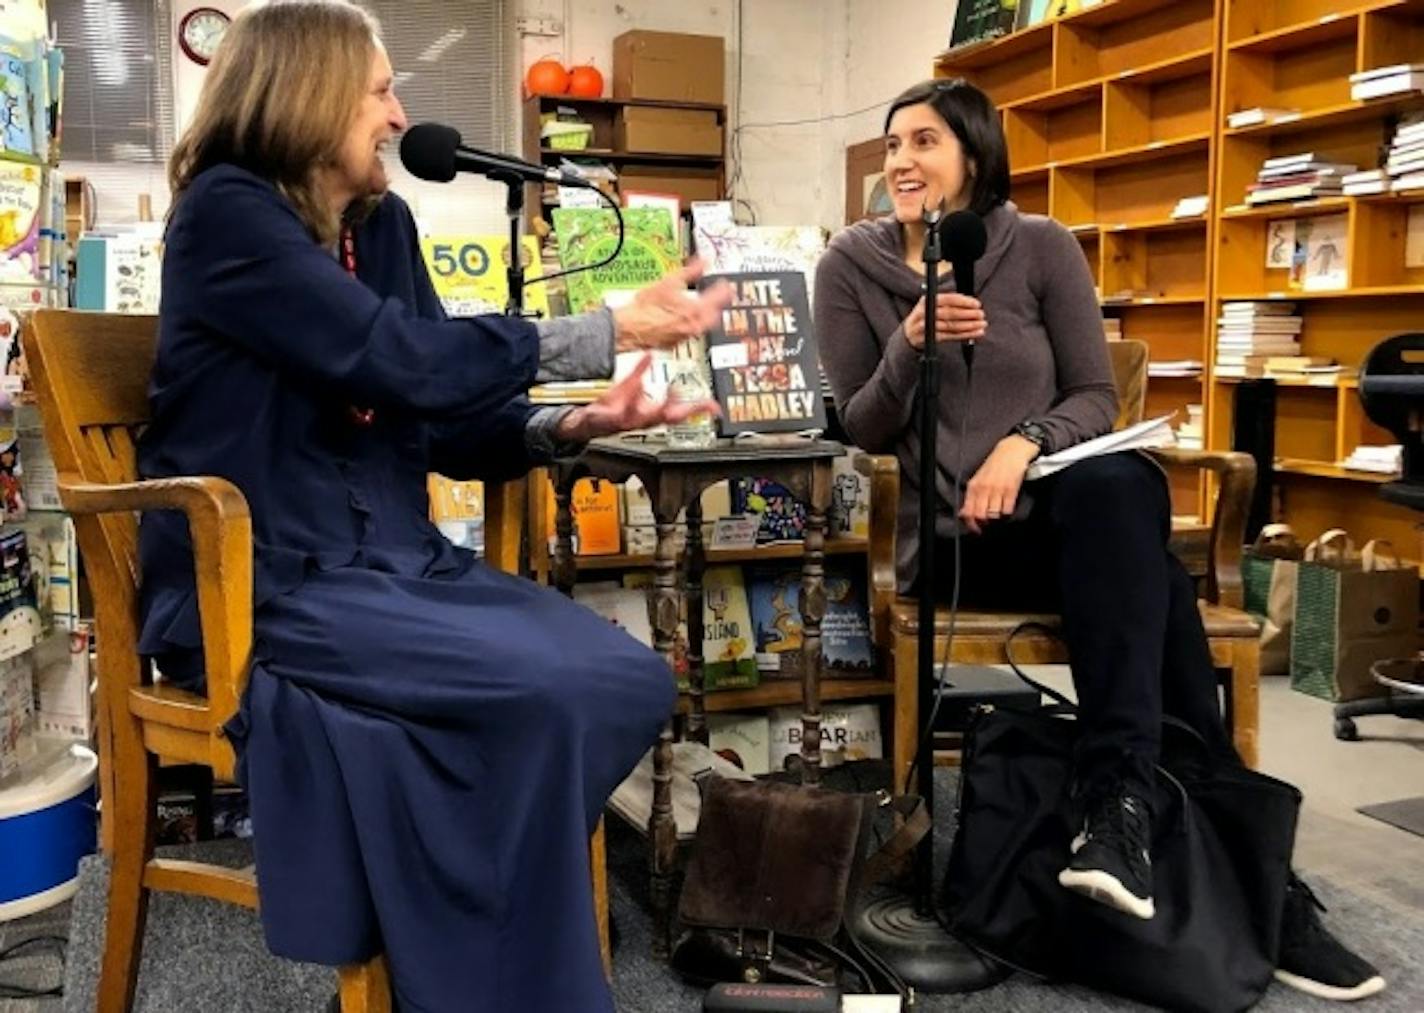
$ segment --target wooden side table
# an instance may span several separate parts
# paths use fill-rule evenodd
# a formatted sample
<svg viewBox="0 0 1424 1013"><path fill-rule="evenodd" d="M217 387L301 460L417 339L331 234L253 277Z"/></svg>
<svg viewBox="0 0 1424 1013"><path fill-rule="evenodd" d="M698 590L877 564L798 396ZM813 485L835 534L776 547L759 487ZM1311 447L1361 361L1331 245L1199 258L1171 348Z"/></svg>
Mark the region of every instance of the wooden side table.
<svg viewBox="0 0 1424 1013"><path fill-rule="evenodd" d="M556 547L553 576L556 587L570 594L576 580L570 499L573 483L586 476L621 482L636 475L648 493L656 524L653 610L654 646L671 667L682 596L687 600L689 691L688 738L708 744L704 686L702 578L706 563L699 496L706 487L725 479L754 475L778 482L808 507L799 604L803 624L802 665L803 737L801 747L803 781L814 784L820 777L820 730L821 624L825 613L824 554L826 514L831 502L833 460L846 452L838 442L801 438L748 442L720 438L713 447L696 450L671 449L661 440L616 437L593 440L579 458L555 467ZM655 956L665 960L670 950L672 921L671 879L677 852L677 834L671 799L673 725L670 717L661 732L653 754L653 799L649 827ZM678 513L686 509L685 579L679 588L675 540Z"/></svg>

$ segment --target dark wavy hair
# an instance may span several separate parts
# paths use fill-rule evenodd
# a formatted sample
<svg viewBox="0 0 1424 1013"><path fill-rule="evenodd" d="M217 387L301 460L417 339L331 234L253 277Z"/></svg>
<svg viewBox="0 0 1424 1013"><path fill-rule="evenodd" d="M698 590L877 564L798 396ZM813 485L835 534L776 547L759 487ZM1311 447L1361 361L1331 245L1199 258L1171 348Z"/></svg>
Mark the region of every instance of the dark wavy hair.
<svg viewBox="0 0 1424 1013"><path fill-rule="evenodd" d="M1007 146L998 110L985 93L962 78L928 80L912 86L893 100L886 115L884 128L887 134L894 114L902 108L920 104L929 105L946 123L959 141L967 160L973 163L969 208L982 216L1008 200L1010 195L1010 173Z"/></svg>

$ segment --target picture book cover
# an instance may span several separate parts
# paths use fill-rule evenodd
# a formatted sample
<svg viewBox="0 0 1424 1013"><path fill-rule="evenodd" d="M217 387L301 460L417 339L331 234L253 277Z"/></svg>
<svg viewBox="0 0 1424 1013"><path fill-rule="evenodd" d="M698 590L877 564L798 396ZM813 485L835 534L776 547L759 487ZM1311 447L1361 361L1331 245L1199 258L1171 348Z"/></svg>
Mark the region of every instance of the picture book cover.
<svg viewBox="0 0 1424 1013"><path fill-rule="evenodd" d="M879 706L874 703L827 704L822 707L820 730L822 763L824 767L833 767L848 761L884 758L884 743L881 731ZM770 713L770 766L777 770L784 769L789 758L800 753L803 733L801 707L775 707Z"/></svg>
<svg viewBox="0 0 1424 1013"><path fill-rule="evenodd" d="M998 37L1014 30L1018 14L1018 0L961 0L957 6L950 38L950 48Z"/></svg>
<svg viewBox="0 0 1424 1013"><path fill-rule="evenodd" d="M35 133L33 119L33 103L30 87L30 71L24 47L9 39L0 38L0 100L3 104L3 113L0 117L0 151L30 157L36 156Z"/></svg>
<svg viewBox="0 0 1424 1013"><path fill-rule="evenodd" d="M677 227L665 208L625 208L622 212L625 225L624 245L617 258L604 267L571 275L564 279L570 312L575 314L596 309L604 304L604 292L611 290L636 290L656 281L682 263ZM586 208L554 208L553 219L561 265L564 269L600 263L614 250L618 239L618 222L613 210Z"/></svg>
<svg viewBox="0 0 1424 1013"><path fill-rule="evenodd" d="M43 189L43 169L38 166L0 160L0 280L34 282L40 275L39 237L41 210L44 200Z"/></svg>
<svg viewBox="0 0 1424 1013"><path fill-rule="evenodd" d="M509 295L507 272L509 265L509 237L482 235L438 235L421 239L421 249L433 286L447 314L453 318L505 313ZM524 309L546 319L551 315L546 283L532 280L543 276L537 238L525 235L521 242L521 258L525 272Z"/></svg>
<svg viewBox="0 0 1424 1013"><path fill-rule="evenodd" d="M755 687L758 683L758 668L755 659L751 617L741 567L731 565L708 567L703 575L704 647L704 678L707 685L714 683L720 687Z"/></svg>
<svg viewBox="0 0 1424 1013"><path fill-rule="evenodd" d="M806 506L779 483L765 477L740 478L731 484L731 513L736 514L756 514L760 519L757 536L757 544L768 544L803 541L805 535L807 515Z"/></svg>
<svg viewBox="0 0 1424 1013"><path fill-rule="evenodd" d="M0 535L0 660L11 658L30 650L42 636L42 620L36 601L36 595L26 533L21 529Z"/></svg>
<svg viewBox="0 0 1424 1013"><path fill-rule="evenodd" d="M799 564L749 567L746 575L758 664L763 671L787 677L799 677L799 660L790 656L801 650L803 633L799 602L801 575ZM826 611L821 624L821 650L824 669L843 677L850 675L871 675L875 667L875 654L870 632L865 573L837 563L825 566Z"/></svg>
<svg viewBox="0 0 1424 1013"><path fill-rule="evenodd" d="M724 279L732 285L733 300L706 338L714 394L724 413L718 422L722 434L823 431L827 424L816 341L804 276L790 272L753 272L704 276L699 285L704 288Z"/></svg>
<svg viewBox="0 0 1424 1013"><path fill-rule="evenodd" d="M763 672L775 674L793 668L788 662L783 662L783 656L799 652L802 645L802 623L799 607L800 569L789 564L746 567L746 579L753 633L755 655L758 666Z"/></svg>

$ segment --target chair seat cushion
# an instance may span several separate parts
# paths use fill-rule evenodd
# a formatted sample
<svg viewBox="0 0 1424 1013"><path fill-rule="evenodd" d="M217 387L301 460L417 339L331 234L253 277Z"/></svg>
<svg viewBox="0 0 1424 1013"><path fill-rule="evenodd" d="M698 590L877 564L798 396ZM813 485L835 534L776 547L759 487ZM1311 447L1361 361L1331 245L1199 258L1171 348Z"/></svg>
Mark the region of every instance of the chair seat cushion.
<svg viewBox="0 0 1424 1013"><path fill-rule="evenodd" d="M996 612L961 609L955 624L955 636L1005 638L1020 624L1030 622L1041 624L1057 632L1061 627L1062 619L1057 614ZM1253 638L1258 635L1259 625L1255 619L1243 611L1202 601L1199 605L1208 638ZM895 635L916 636L919 629L918 600L901 596L891 605L891 628ZM935 611L935 632L937 636L948 635L950 611L942 607Z"/></svg>

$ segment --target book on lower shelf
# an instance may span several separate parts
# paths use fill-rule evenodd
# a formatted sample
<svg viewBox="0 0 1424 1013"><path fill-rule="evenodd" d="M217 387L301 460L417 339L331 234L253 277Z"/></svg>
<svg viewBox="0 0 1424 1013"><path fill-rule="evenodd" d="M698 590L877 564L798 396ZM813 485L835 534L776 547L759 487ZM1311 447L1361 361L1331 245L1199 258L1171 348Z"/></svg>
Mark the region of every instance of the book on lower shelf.
<svg viewBox="0 0 1424 1013"><path fill-rule="evenodd" d="M879 704L874 703L824 705L820 715L821 760L823 768L835 767L849 761L884 758L884 745L881 729ZM803 732L802 708L798 706L773 708L770 714L770 767L776 770L785 769L788 760L801 752Z"/></svg>
<svg viewBox="0 0 1424 1013"><path fill-rule="evenodd" d="M1393 475L1401 473L1403 468L1403 448L1401 444L1378 446L1362 445L1357 447L1339 464L1346 469L1381 474Z"/></svg>
<svg viewBox="0 0 1424 1013"><path fill-rule="evenodd" d="M1148 377L1165 378L1187 378L1200 376L1203 370L1202 360L1188 359L1178 360L1154 360L1149 362L1147 368Z"/></svg>
<svg viewBox="0 0 1424 1013"><path fill-rule="evenodd" d="M1227 127L1234 129L1299 117L1300 110L1293 107L1268 107L1259 106L1235 111L1227 115Z"/></svg>
<svg viewBox="0 0 1424 1013"><path fill-rule="evenodd" d="M1351 100L1364 101L1381 97L1424 90L1424 63L1410 63L1379 67L1351 74L1349 79L1351 83Z"/></svg>

